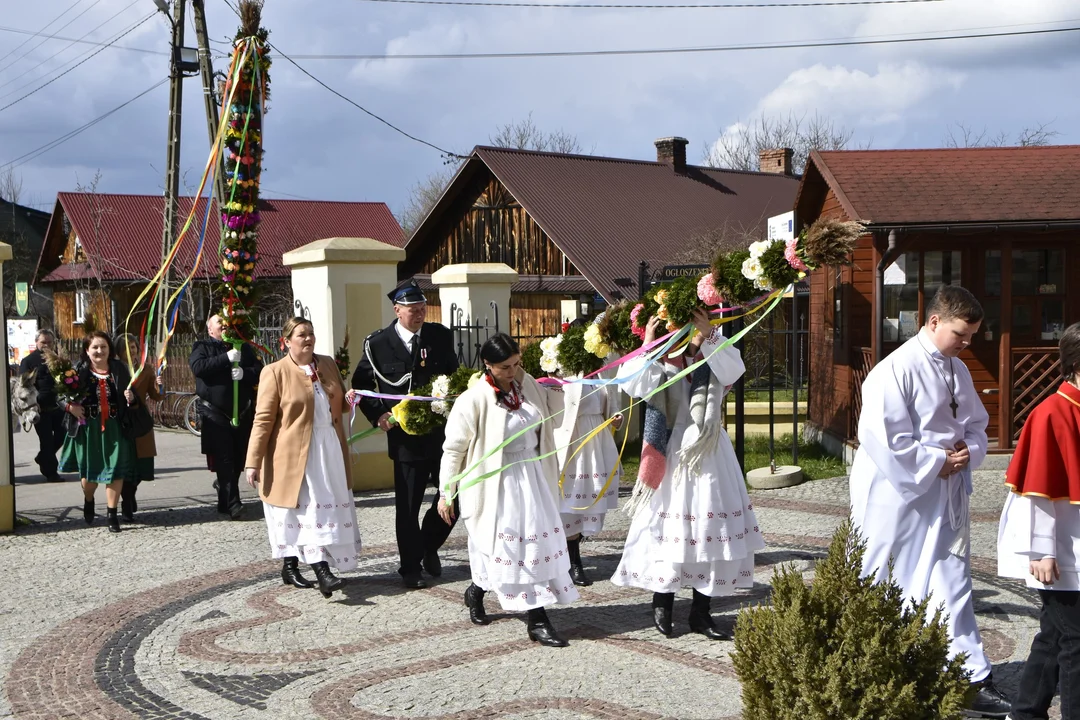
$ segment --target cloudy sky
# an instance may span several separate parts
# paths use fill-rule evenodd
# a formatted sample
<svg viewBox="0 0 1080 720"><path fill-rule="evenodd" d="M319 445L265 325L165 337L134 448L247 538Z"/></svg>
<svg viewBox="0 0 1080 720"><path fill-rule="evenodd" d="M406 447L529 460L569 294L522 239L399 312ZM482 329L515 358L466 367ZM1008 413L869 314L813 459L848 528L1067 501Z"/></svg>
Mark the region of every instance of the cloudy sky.
<svg viewBox="0 0 1080 720"><path fill-rule="evenodd" d="M1074 0L961 0L847 7L655 10L438 6L352 0L268 0L264 18L273 43L288 55L391 55L377 60L298 60L299 64L334 89L411 134L451 151L464 152L487 141L494 128L530 115L541 129L572 132L588 151L611 156L654 160L653 139L678 134L691 140L690 160L699 160L718 137L752 116L820 113L855 132L855 142L876 148L937 147L955 123L1013 136L1026 126L1049 124L1059 143L1080 143L1080 33L866 46L624 56L514 59L392 59L407 54L675 48L1018 31L1080 26L1080 8ZM99 48L16 33L13 29L107 42L155 10L153 0L0 0L0 165L56 139L146 90L168 75L165 55L109 47L26 99L19 99ZM281 58L272 68L273 102L265 122L264 196L384 201L398 213L416 182L444 167L441 153L398 134L328 92ZM154 194L163 190L168 100L166 83L56 149L18 164L25 201L49 209L56 193L85 185L100 171L99 191ZM184 184L193 189L207 160L208 144L199 79L185 82L183 149ZM206 0L209 29L221 68L238 19L224 0ZM165 53L169 42L169 21L158 13L115 44ZM186 44L195 45L189 10Z"/></svg>

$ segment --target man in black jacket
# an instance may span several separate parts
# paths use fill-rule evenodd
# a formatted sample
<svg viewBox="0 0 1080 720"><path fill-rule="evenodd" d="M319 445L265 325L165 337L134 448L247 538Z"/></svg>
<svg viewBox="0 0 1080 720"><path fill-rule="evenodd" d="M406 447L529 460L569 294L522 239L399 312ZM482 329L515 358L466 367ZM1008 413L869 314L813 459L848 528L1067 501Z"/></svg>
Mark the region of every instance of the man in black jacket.
<svg viewBox="0 0 1080 720"><path fill-rule="evenodd" d="M43 329L36 334L36 349L20 361L19 374L35 372L34 383L41 415L34 427L39 439L39 451L35 460L44 478L50 482L58 482L64 480L58 474L58 466L57 453L63 444L64 434L63 424L64 412L58 407L55 383L46 365L44 351L54 347L56 339L55 335L51 330Z"/></svg>
<svg viewBox="0 0 1080 720"><path fill-rule="evenodd" d="M208 339L197 341L192 348L189 363L196 380L196 393L200 399L199 409L202 420L201 445L211 468L216 473L218 497L217 507L218 513L228 513L235 521L243 516L243 508L239 493L239 478L244 469L248 444L254 417L254 393L262 368L262 363L252 347L245 343L237 350L222 340L223 326L221 317L215 314L207 322ZM234 381L236 381L238 400L238 425L234 428L232 421L234 402Z"/></svg>
<svg viewBox="0 0 1080 720"><path fill-rule="evenodd" d="M399 571L407 588L424 588L426 584L421 576L421 567L432 576L441 576L441 563L437 552L452 530L438 515L438 492L434 497L421 525L417 519L424 502L424 494L428 485L438 486L444 434L441 429L424 436L412 436L389 424L390 410L397 401L363 397L360 409L370 422L387 433L389 457L393 460L396 513L396 533L400 559ZM376 390L383 394L403 395L429 382L438 375L448 375L458 368L452 333L445 325L426 322L426 299L414 280L387 295L393 303L397 320L365 338L363 355L352 378L352 387L359 390Z"/></svg>

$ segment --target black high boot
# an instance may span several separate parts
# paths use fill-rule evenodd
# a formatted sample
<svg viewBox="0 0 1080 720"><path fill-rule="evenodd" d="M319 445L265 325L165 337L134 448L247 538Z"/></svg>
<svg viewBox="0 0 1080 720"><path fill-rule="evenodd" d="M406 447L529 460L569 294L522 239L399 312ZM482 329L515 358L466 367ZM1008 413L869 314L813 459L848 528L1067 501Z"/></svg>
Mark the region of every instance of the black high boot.
<svg viewBox="0 0 1080 720"><path fill-rule="evenodd" d="M125 520L129 521L133 521L134 515L138 508L136 498L136 494L138 487L140 481L125 481L121 491L121 501L120 505L121 513Z"/></svg>
<svg viewBox="0 0 1080 720"><path fill-rule="evenodd" d="M343 581L332 573L327 562L323 561L315 563L310 566L316 575L318 582L318 586L324 597L329 598L335 590L340 589L344 585Z"/></svg>
<svg viewBox="0 0 1080 720"><path fill-rule="evenodd" d="M693 597L689 621L691 631L703 635L711 640L731 640L730 636L717 629L710 612L711 598L695 590L693 592Z"/></svg>
<svg viewBox="0 0 1080 720"><path fill-rule="evenodd" d="M281 572L281 576L283 584L292 586L303 589L315 587L317 583L307 579L301 575L298 566L298 558L290 556L283 559L283 566Z"/></svg>
<svg viewBox="0 0 1080 720"><path fill-rule="evenodd" d="M483 604L483 599L486 591L471 583L464 593L464 603L469 610L470 621L476 625L486 625L490 622L486 615L486 611Z"/></svg>
<svg viewBox="0 0 1080 720"><path fill-rule="evenodd" d="M674 593L664 593L654 592L652 603L654 625L661 634L669 637L672 633L672 614L674 598Z"/></svg>
<svg viewBox="0 0 1080 720"><path fill-rule="evenodd" d="M568 647L568 642L560 637L551 624L543 608L538 608L527 611L527 630L529 639L548 647Z"/></svg>
<svg viewBox="0 0 1080 720"><path fill-rule="evenodd" d="M569 573L574 585L579 586L588 586L593 583L586 575L583 566L580 553L580 547L581 537L576 539L567 541L568 552L570 560L570 569Z"/></svg>
<svg viewBox="0 0 1080 720"><path fill-rule="evenodd" d="M85 522L89 525L94 523L95 516L95 503L93 498L89 499L84 499L84 506L83 510Z"/></svg>
<svg viewBox="0 0 1080 720"><path fill-rule="evenodd" d="M110 533L119 533L121 530L117 513L117 508L113 507L107 509L108 528Z"/></svg>

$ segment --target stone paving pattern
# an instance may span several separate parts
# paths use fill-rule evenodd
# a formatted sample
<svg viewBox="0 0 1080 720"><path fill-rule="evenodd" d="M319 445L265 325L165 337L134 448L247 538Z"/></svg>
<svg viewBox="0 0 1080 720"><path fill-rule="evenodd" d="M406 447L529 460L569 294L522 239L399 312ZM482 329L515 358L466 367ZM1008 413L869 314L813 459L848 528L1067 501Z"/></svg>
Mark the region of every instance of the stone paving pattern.
<svg viewBox="0 0 1080 720"><path fill-rule="evenodd" d="M471 626L461 598L469 579L464 527L456 528L443 552L444 575L425 590L405 592L396 573L392 494L384 492L356 495L364 546L358 571L345 574L346 588L327 601L316 591L282 586L257 504L240 523L219 519L196 439L179 433L158 433L160 480L140 488L141 512L119 535L110 535L102 521L89 528L81 519L81 497L76 483L44 484L35 476L33 436L16 435L19 512L36 522L0 540L0 557L6 581L0 616L0 718L318 718L363 720L509 718L515 720L577 718L735 720L740 713L739 688L729 657L731 642L714 643L688 632L689 595L677 597L675 637L665 639L652 628L648 593L617 587L606 581L616 567L629 519L613 512L604 533L582 545L586 566L596 584L582 589L579 603L550 610L551 621L572 644L566 649L545 649L527 641L523 617L505 614L488 598L489 627ZM847 483L840 477L781 490L756 492L753 497L769 547L758 556L754 589L713 603L718 622L730 628L740 607L766 600L774 566L790 562L809 576L837 524L847 515ZM998 514L1004 498L1001 471L976 472L972 514L976 610L999 685L1011 692L1037 626L1037 597L1020 584L996 578L994 552ZM98 507L104 513L104 492L99 490Z"/></svg>

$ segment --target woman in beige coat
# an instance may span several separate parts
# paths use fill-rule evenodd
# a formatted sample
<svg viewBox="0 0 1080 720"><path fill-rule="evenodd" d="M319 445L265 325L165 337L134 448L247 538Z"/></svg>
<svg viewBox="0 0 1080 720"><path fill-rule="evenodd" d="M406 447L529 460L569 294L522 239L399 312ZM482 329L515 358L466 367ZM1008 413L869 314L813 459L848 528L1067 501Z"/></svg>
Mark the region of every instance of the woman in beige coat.
<svg viewBox="0 0 1080 720"><path fill-rule="evenodd" d="M549 414L545 394L535 380L521 369L518 344L505 333L493 335L480 350L486 373L455 401L447 421L440 475L440 515L450 524L455 509L447 497L458 492L457 476L462 473L458 506L468 532L468 545L472 582L464 596L473 624L488 624L482 598L488 590L495 593L504 611L527 611L529 638L546 646L561 647L568 645L554 630L544 610L546 605L570 603L579 595L569 576L570 561L557 498L558 473L551 422L537 423ZM470 486L469 481L502 468L498 473ZM506 440L510 441L500 451L493 451Z"/></svg>
<svg viewBox="0 0 1080 720"><path fill-rule="evenodd" d="M311 322L303 318L290 319L282 330L288 356L264 368L260 376L254 423L248 448L246 473L249 484L260 489L273 557L283 558L282 581L300 588L314 585L299 574L298 565L300 557L313 568L322 594L327 598L344 583L330 571L330 564L342 572L355 569L361 542L350 484L343 416L347 395L333 358L314 355L315 336Z"/></svg>

